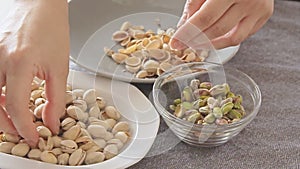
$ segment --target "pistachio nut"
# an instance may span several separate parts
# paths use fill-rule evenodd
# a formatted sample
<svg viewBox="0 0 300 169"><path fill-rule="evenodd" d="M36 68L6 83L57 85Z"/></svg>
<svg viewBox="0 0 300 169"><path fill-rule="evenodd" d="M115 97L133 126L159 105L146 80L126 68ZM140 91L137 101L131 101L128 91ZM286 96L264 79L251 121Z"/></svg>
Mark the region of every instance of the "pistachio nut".
<svg viewBox="0 0 300 169"><path fill-rule="evenodd" d="M61 137L57 136L53 136L52 138L53 142L53 146L56 148L60 148L61 143L62 139Z"/></svg>
<svg viewBox="0 0 300 169"><path fill-rule="evenodd" d="M62 152L69 153L69 154L74 152L74 151L78 149L78 146L75 141L71 140L65 140L61 141L61 148Z"/></svg>
<svg viewBox="0 0 300 169"><path fill-rule="evenodd" d="M55 148L50 151L57 157L62 154L64 153L62 152L61 148Z"/></svg>
<svg viewBox="0 0 300 169"><path fill-rule="evenodd" d="M68 105L72 103L73 103L73 102L76 98L77 97L73 95L71 91L66 91L65 99L66 101L65 100L66 105Z"/></svg>
<svg viewBox="0 0 300 169"><path fill-rule="evenodd" d="M69 165L72 166L77 166L82 164L83 163L86 156L86 152L81 149L78 149L72 153L69 158Z"/></svg>
<svg viewBox="0 0 300 169"><path fill-rule="evenodd" d="M212 86L213 85L209 82L204 82L200 83L200 86L198 87L210 90Z"/></svg>
<svg viewBox="0 0 300 169"><path fill-rule="evenodd" d="M62 154L57 157L58 161L58 164L61 165L67 165L68 164L70 155L68 153L64 153Z"/></svg>
<svg viewBox="0 0 300 169"><path fill-rule="evenodd" d="M47 127L43 126L38 126L36 129L39 134L39 136L43 138L47 138L52 136L52 133Z"/></svg>
<svg viewBox="0 0 300 169"><path fill-rule="evenodd" d="M42 113L45 106L45 104L41 104L34 109L34 114L36 118L41 119L42 117Z"/></svg>
<svg viewBox="0 0 300 169"><path fill-rule="evenodd" d="M113 139L114 135L110 132L106 132L104 135L103 139L107 141Z"/></svg>
<svg viewBox="0 0 300 169"><path fill-rule="evenodd" d="M234 106L235 105L231 102L227 102L229 103L225 103L221 108L222 113L225 115L231 110L232 110L232 109Z"/></svg>
<svg viewBox="0 0 300 169"><path fill-rule="evenodd" d="M92 117L99 118L100 114L100 109L98 105L96 103L94 106L90 108L89 112L89 116Z"/></svg>
<svg viewBox="0 0 300 169"><path fill-rule="evenodd" d="M96 102L96 93L95 89L90 89L86 91L85 92L83 95L83 100L85 100L88 105Z"/></svg>
<svg viewBox="0 0 300 169"><path fill-rule="evenodd" d="M102 148L103 150L106 145L106 141L103 139L101 139L97 138L99 139L94 139L95 144L99 146L98 147Z"/></svg>
<svg viewBox="0 0 300 169"><path fill-rule="evenodd" d="M92 152L98 152L103 151L103 148L101 148L97 145L95 145L93 146L86 151L87 153Z"/></svg>
<svg viewBox="0 0 300 169"><path fill-rule="evenodd" d="M44 151L42 152L40 157L41 161L48 163L55 164L57 164L58 161L55 155L50 151Z"/></svg>
<svg viewBox="0 0 300 169"><path fill-rule="evenodd" d="M209 91L212 96L222 95L226 95L228 93L226 93L227 91L226 87L223 85L216 85L212 87Z"/></svg>
<svg viewBox="0 0 300 169"><path fill-rule="evenodd" d="M241 113L238 111L234 109L233 109L229 111L227 115L227 118L228 116L231 120L236 119L241 119L242 117Z"/></svg>
<svg viewBox="0 0 300 169"><path fill-rule="evenodd" d="M92 138L91 138L87 136L82 136L78 138L74 141L78 144L85 144L89 142L92 142Z"/></svg>
<svg viewBox="0 0 300 169"><path fill-rule="evenodd" d="M11 151L11 154L22 157L26 156L30 149L29 145L25 143L19 143L13 147Z"/></svg>
<svg viewBox="0 0 300 169"><path fill-rule="evenodd" d="M108 146L110 144L115 144L118 148L118 150L121 150L122 149L124 145L122 141L118 139L112 139L108 141L107 142Z"/></svg>
<svg viewBox="0 0 300 169"><path fill-rule="evenodd" d="M8 154L11 154L11 152L13 148L16 144L11 142L1 142L0 145L0 152Z"/></svg>
<svg viewBox="0 0 300 169"><path fill-rule="evenodd" d="M97 97L96 100L96 102L98 106L100 109L104 109L106 106L106 102L103 98L99 97Z"/></svg>
<svg viewBox="0 0 300 169"><path fill-rule="evenodd" d="M174 114L176 117L182 118L184 116L185 112L183 109L181 104L180 104L176 106Z"/></svg>
<svg viewBox="0 0 300 169"><path fill-rule="evenodd" d="M62 137L65 139L70 140L74 140L80 136L81 134L81 127L77 125L73 126L68 130L63 133Z"/></svg>
<svg viewBox="0 0 300 169"><path fill-rule="evenodd" d="M181 104L183 109L188 110L193 109L193 104L190 102L182 102Z"/></svg>
<svg viewBox="0 0 300 169"><path fill-rule="evenodd" d="M210 124L214 123L215 121L215 116L211 113L209 114L205 117L204 116L203 122Z"/></svg>
<svg viewBox="0 0 300 169"><path fill-rule="evenodd" d="M112 129L110 125L105 121L101 120L96 120L98 121L95 121L89 124L92 125L99 125L103 126L106 130L110 129L111 130Z"/></svg>
<svg viewBox="0 0 300 169"><path fill-rule="evenodd" d="M192 114L188 116L187 121L192 122L190 123L195 123L197 121L204 118L202 116L199 112L194 112L196 113L192 113Z"/></svg>
<svg viewBox="0 0 300 169"><path fill-rule="evenodd" d="M76 125L76 121L72 118L70 117L65 118L61 123L61 126L63 130L68 130L72 127Z"/></svg>
<svg viewBox="0 0 300 169"><path fill-rule="evenodd" d="M93 164L98 163L104 161L105 157L105 155L101 152L90 152L88 153L87 154L85 160L84 159L85 164L90 165L88 164Z"/></svg>
<svg viewBox="0 0 300 169"><path fill-rule="evenodd" d="M193 99L192 88L188 86L184 88L182 92L182 98L184 101L191 102L194 98Z"/></svg>
<svg viewBox="0 0 300 169"><path fill-rule="evenodd" d="M193 90L195 90L199 88L201 83L200 84L200 80L196 79L193 79L192 81L191 79L190 86L192 89Z"/></svg>
<svg viewBox="0 0 300 169"><path fill-rule="evenodd" d="M35 90L31 92L31 97L33 100L37 100L35 99L40 98L43 91L44 90L38 90L40 89L36 90Z"/></svg>
<svg viewBox="0 0 300 169"><path fill-rule="evenodd" d="M82 128L81 129L81 136L87 136L91 138L92 138L92 137L88 131L86 129Z"/></svg>
<svg viewBox="0 0 300 169"><path fill-rule="evenodd" d="M79 107L81 110L85 112L87 109L87 103L83 100L74 100L73 102L73 106Z"/></svg>
<svg viewBox="0 0 300 169"><path fill-rule="evenodd" d="M86 124L80 121L79 121L75 124L79 126L80 126L80 127L85 129L86 128Z"/></svg>
<svg viewBox="0 0 300 169"><path fill-rule="evenodd" d="M216 124L221 125L229 124L227 123L229 122L225 119L217 119L216 122Z"/></svg>
<svg viewBox="0 0 300 169"><path fill-rule="evenodd" d="M93 142L87 142L87 143L80 145L80 147L79 148L85 151L87 151L94 147L95 146L97 145Z"/></svg>
<svg viewBox="0 0 300 169"><path fill-rule="evenodd" d="M34 101L34 105L37 106L42 105L40 104L45 104L46 103L46 99L42 98L38 98Z"/></svg>
<svg viewBox="0 0 300 169"><path fill-rule="evenodd" d="M116 120L119 120L121 116L120 112L113 106L108 106L106 107L105 108L105 112L108 117Z"/></svg>
<svg viewBox="0 0 300 169"><path fill-rule="evenodd" d="M82 89L74 89L73 91L72 89L72 94L77 98L75 99L79 99L83 98L84 90Z"/></svg>
<svg viewBox="0 0 300 169"><path fill-rule="evenodd" d="M219 107L214 107L213 110L213 115L214 115L216 119L221 119L223 117L223 113L221 108Z"/></svg>
<svg viewBox="0 0 300 169"><path fill-rule="evenodd" d="M107 132L105 128L103 126L99 125L89 125L87 129L87 130L91 135L93 138L103 138L106 132Z"/></svg>
<svg viewBox="0 0 300 169"><path fill-rule="evenodd" d="M4 142L8 142L17 143L20 141L20 136L7 133L3 133L5 134L2 134L2 139L0 139Z"/></svg>
<svg viewBox="0 0 300 169"><path fill-rule="evenodd" d="M84 119L85 118L84 114L85 114L79 107L75 106L71 106L73 105L69 106L67 109L67 112L68 116L69 116L74 119L76 120L80 120L80 121Z"/></svg>
<svg viewBox="0 0 300 169"><path fill-rule="evenodd" d="M181 99L175 99L174 101L174 105L178 105L181 104Z"/></svg>
<svg viewBox="0 0 300 169"><path fill-rule="evenodd" d="M42 151L39 149L31 149L28 154L29 155L27 155L29 159L31 159L38 160L39 162L41 155Z"/></svg>
<svg viewBox="0 0 300 169"><path fill-rule="evenodd" d="M112 158L116 156L118 153L118 149L117 145L113 144L110 144L105 147L103 152L105 156L105 160L106 158L107 160Z"/></svg>
<svg viewBox="0 0 300 169"><path fill-rule="evenodd" d="M120 140L125 144L129 138L128 134L124 132L120 131L122 132L117 132L114 137L115 138Z"/></svg>
<svg viewBox="0 0 300 169"><path fill-rule="evenodd" d="M118 122L114 127L112 130L113 135L114 134L120 131L128 132L129 130L129 126L128 122L122 121L120 122Z"/></svg>
<svg viewBox="0 0 300 169"><path fill-rule="evenodd" d="M106 119L105 121L109 126L107 130L109 130L109 131L114 127L117 122L116 120L112 119Z"/></svg>

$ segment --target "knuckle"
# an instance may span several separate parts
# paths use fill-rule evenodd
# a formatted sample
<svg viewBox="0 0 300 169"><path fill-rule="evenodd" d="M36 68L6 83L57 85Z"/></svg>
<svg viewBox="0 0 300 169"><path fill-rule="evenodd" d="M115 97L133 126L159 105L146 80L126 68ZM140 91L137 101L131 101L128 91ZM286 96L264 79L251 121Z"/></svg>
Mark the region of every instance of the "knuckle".
<svg viewBox="0 0 300 169"><path fill-rule="evenodd" d="M229 43L231 46L235 46L238 45L242 42L244 38L241 36L234 35L229 37L228 38Z"/></svg>
<svg viewBox="0 0 300 169"><path fill-rule="evenodd" d="M213 16L212 16L208 14L200 16L198 20L200 24L201 23L203 24L210 25L213 21Z"/></svg>
<svg viewBox="0 0 300 169"><path fill-rule="evenodd" d="M216 25L212 28L212 32L215 34L219 35L223 35L228 32L227 31L227 30L225 26L220 25Z"/></svg>

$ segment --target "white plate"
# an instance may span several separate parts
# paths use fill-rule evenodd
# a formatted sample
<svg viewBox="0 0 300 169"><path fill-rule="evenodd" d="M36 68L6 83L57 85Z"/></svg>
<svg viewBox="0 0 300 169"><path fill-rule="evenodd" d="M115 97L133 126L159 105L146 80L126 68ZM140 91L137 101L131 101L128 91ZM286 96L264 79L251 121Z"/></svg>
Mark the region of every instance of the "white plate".
<svg viewBox="0 0 300 169"><path fill-rule="evenodd" d="M95 78L94 75L71 71L69 75L68 83L73 85L75 89L77 87L85 89L95 88L97 92L108 101L110 105L114 104L120 111L124 120L128 121L131 127L132 137L122 152L117 156L104 162L92 165L86 165L74 167L54 165L5 154L0 153L0 169L14 169L18 168L27 169L39 168L46 169L62 169L66 168L70 169L74 168L79 169L117 169L126 168L140 161L147 153L151 147L156 137L159 126L159 116L152 104L137 88L127 83L116 81L112 81L108 79L99 77Z"/></svg>
<svg viewBox="0 0 300 169"><path fill-rule="evenodd" d="M146 29L151 29L156 31L158 27L154 20L159 19L163 30L170 27L174 28L177 23L179 18L174 15L164 13L152 12L146 12L144 13L138 13L122 17L111 22L98 29L87 41L81 50L78 56L72 56L71 58L74 62L83 67L87 69L100 75L114 79L128 82L141 83L153 83L155 80L155 78L143 79L135 78L133 74L124 71L125 69L124 65L120 65L116 64L113 60L105 55L103 49L105 47L112 47L116 44L111 38L112 34L119 29L124 22L127 21L137 25L144 25ZM228 61L235 55L239 48L239 46L235 46L216 51L220 59L219 63L224 63Z"/></svg>

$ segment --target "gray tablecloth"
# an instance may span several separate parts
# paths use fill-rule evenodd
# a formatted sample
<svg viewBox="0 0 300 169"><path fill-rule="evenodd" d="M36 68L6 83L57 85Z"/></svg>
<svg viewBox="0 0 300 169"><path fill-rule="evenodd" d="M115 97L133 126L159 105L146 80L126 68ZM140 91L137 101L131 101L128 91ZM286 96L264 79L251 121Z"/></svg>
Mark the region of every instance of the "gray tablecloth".
<svg viewBox="0 0 300 169"><path fill-rule="evenodd" d="M300 80L300 3L295 1L276 1L274 14L267 24L256 34L244 42L235 57L226 64L241 70L253 78L259 86L262 92L262 106L257 116L252 123L248 126L238 135L225 144L221 146L213 148L200 148L192 147L182 142L161 154L153 155L158 149L162 149L171 139L175 140L173 135L169 133L168 137L163 138L159 133L160 138L155 143L148 156L135 165L129 168L135 169L140 168L170 168L174 169L191 168L191 169L198 168L300 168ZM152 85L137 85L147 96L151 89ZM164 122L161 122L160 133L163 133L167 128ZM71 69L78 69L78 67L71 62Z"/></svg>

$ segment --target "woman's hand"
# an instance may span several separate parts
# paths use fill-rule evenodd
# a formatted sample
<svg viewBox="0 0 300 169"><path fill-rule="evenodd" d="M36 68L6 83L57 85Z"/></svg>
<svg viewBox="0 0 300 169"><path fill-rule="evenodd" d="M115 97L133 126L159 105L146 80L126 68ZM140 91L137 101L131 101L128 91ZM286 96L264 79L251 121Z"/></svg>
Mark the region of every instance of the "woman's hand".
<svg viewBox="0 0 300 169"><path fill-rule="evenodd" d="M187 0L182 17L178 24L178 29L171 41L171 46L177 49L181 49L187 46L192 47L208 47L210 42L216 49L237 45L256 32L263 26L273 13L274 0Z"/></svg>
<svg viewBox="0 0 300 169"><path fill-rule="evenodd" d="M42 115L44 124L52 130L52 132L57 134L59 131L59 118L65 109L65 97L66 79L68 74L69 40L68 7L67 0L15 0L15 7L0 26L0 87L6 86L6 95L0 97L0 130L6 132L20 135L32 146L36 146L38 139L38 135L29 110L28 106L31 90L31 83L34 77L36 76L46 81L46 92L47 102Z"/></svg>

